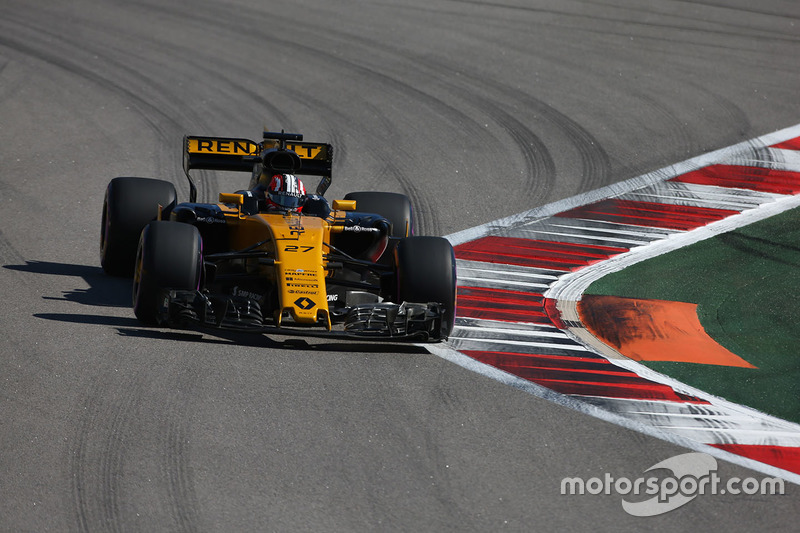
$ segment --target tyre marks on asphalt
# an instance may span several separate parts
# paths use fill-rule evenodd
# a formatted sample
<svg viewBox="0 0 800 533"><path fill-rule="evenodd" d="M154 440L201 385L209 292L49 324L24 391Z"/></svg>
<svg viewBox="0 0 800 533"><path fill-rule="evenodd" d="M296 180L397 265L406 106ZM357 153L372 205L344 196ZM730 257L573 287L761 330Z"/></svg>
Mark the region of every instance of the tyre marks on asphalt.
<svg viewBox="0 0 800 533"><path fill-rule="evenodd" d="M126 436L125 424L135 403L133 391L116 391L112 395L103 387L99 387L86 397L83 415L75 436L70 458L73 504L76 521L81 531L100 529L119 532L124 521L120 515L120 500L122 496L122 485L124 474L124 444ZM115 398L116 402L112 405L103 405L107 398Z"/></svg>
<svg viewBox="0 0 800 533"><path fill-rule="evenodd" d="M75 523L80 531L104 530L117 531L125 529L125 524L137 524L147 530L146 524L156 524L177 531L197 531L199 511L190 464L190 431L186 414L188 407L180 395L170 398L157 413L142 420L141 411L146 402L149 385L140 374L124 378L115 372L110 380L109 369L105 369L93 379L85 399L69 452L72 505ZM154 503L149 516L142 516L129 506L132 493L142 493ZM173 390L181 391L192 386L191 378L181 378ZM141 434L154 437L143 441L152 443L152 448L141 445Z"/></svg>
<svg viewBox="0 0 800 533"><path fill-rule="evenodd" d="M621 191L585 202L569 202L570 207L537 217L535 211L452 236L458 264L458 300L457 323L448 345L457 351L431 350L458 363L497 377L489 366L538 386L533 392L630 427L795 481L800 483L800 426L739 406L691 388L625 358L588 335L577 312L577 301L591 280L583 273L593 271L597 280L608 264L633 257L632 251L657 254L682 245L682 238L697 235L699 229L709 227L708 236L723 230L733 216L748 212L764 217L797 204L796 195L800 190L800 126L703 156L621 185Z"/></svg>
<svg viewBox="0 0 800 533"><path fill-rule="evenodd" d="M221 75L226 69L237 72L227 58L220 57L218 61L200 61L195 51L183 45L176 46L168 32L156 41L151 33L146 40L129 32L129 26L116 17L108 27L70 17L67 25L53 25L44 16L28 14L19 9L12 9L0 36L0 43L20 54L49 64L87 82L101 87L110 94L117 97L139 115L156 140L153 155L157 177L174 181L180 198L187 198L189 189L187 180L182 177L180 140L187 131L206 132L230 117L225 113L215 114L213 109L200 108L180 90L175 90L175 79L180 87L184 79L202 78L204 87L212 85L218 94L226 94L229 102L240 101L240 107L253 107L273 117L279 125L288 124L287 115L251 85L252 77L246 83L238 83L235 75ZM135 47L112 48L100 46L95 43L125 40L156 48L159 57L172 57L170 70L161 70L159 76L152 73L155 66L147 52ZM218 190L218 174L200 171L197 176L201 199L214 201ZM187 13L175 14L175 24L185 24ZM260 76L261 87L268 86L268 79ZM150 16L149 13L130 13L131 16ZM161 24L167 17L160 17ZM93 39L89 35L101 35Z"/></svg>
<svg viewBox="0 0 800 533"><path fill-rule="evenodd" d="M164 470L168 478L168 489L170 506L174 523L177 531L184 532L198 531L197 519L198 515L198 507L196 495L194 489L194 478L189 467L189 432L185 424L185 417L175 414L168 419L168 427L166 433L166 447Z"/></svg>
<svg viewBox="0 0 800 533"><path fill-rule="evenodd" d="M170 529L181 532L198 531L204 529L200 526L201 510L195 489L195 471L192 467L191 443L192 439L192 416L193 408L189 399L197 381L197 373L183 372L168 372L164 377L165 381L159 385L158 390L169 390L170 394L166 396L160 415L156 417L155 433L159 436L158 441L160 465L159 475L161 483L165 484L167 510L170 514L171 524ZM185 365L180 363L185 370Z"/></svg>

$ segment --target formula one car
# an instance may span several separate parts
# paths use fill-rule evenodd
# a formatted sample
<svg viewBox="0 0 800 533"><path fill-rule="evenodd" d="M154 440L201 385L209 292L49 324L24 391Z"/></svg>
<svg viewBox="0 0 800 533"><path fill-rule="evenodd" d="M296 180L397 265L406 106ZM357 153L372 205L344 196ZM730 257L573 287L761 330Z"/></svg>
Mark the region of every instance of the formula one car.
<svg viewBox="0 0 800 533"><path fill-rule="evenodd" d="M134 177L115 177L107 187L102 214L101 263L105 273L133 276L133 306L136 317L143 323L168 327L221 328L259 332L316 334L392 340L441 341L452 332L455 314L455 261L452 246L442 237L412 236L411 205L406 195L383 192L354 192L330 203L323 197L332 180L332 145L304 142L302 134L265 132L262 143L240 138L186 136L184 140L184 171L189 183L189 202L178 203L175 185L165 180ZM261 183L272 176L318 175L322 178L314 194L302 195L299 207L268 206ZM218 203L199 203L191 169L250 172L250 188L220 195Z"/></svg>

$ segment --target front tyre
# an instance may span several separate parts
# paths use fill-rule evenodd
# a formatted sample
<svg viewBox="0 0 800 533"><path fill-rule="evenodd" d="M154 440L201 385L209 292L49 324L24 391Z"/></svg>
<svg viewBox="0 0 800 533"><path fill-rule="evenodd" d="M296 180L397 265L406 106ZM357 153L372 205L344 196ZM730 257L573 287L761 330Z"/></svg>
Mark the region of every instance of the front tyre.
<svg viewBox="0 0 800 533"><path fill-rule="evenodd" d="M166 289L185 290L195 290L199 288L202 270L202 240L197 228L191 225L177 222L155 221L147 225L141 233L136 259L133 286L133 306L136 317L143 323L154 325L158 323L159 308Z"/></svg>
<svg viewBox="0 0 800 533"><path fill-rule="evenodd" d="M437 302L443 306L442 327L442 336L446 338L451 334L454 325L456 309L456 264L453 248L449 241L441 237L417 236L400 240L395 250L395 256L397 291L397 303L408 302L422 303Z"/></svg>

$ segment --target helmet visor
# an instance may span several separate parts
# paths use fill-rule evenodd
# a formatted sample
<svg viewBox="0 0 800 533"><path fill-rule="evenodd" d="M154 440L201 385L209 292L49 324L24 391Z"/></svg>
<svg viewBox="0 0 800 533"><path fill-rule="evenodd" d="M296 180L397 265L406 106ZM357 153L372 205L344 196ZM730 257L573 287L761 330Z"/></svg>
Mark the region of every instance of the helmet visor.
<svg viewBox="0 0 800 533"><path fill-rule="evenodd" d="M269 193L269 197L275 204L288 209L295 209L299 207L303 204L305 197L301 195L295 195L283 193Z"/></svg>

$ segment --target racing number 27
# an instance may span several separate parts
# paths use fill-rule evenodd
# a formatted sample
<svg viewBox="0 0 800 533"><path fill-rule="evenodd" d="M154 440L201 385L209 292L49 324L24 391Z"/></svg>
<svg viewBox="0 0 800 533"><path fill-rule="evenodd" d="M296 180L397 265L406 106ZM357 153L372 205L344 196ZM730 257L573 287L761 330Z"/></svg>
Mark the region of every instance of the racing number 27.
<svg viewBox="0 0 800 533"><path fill-rule="evenodd" d="M314 247L312 246L287 245L284 250L286 252L299 252L303 253L308 252L314 249Z"/></svg>

